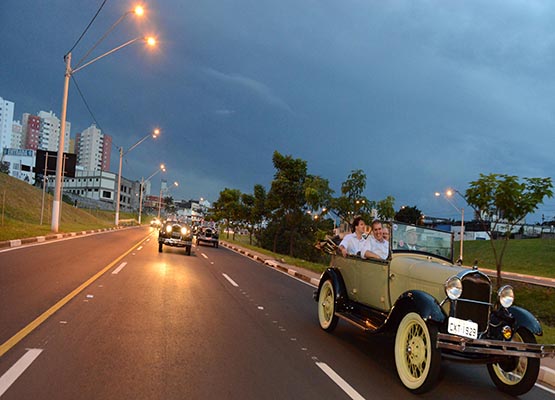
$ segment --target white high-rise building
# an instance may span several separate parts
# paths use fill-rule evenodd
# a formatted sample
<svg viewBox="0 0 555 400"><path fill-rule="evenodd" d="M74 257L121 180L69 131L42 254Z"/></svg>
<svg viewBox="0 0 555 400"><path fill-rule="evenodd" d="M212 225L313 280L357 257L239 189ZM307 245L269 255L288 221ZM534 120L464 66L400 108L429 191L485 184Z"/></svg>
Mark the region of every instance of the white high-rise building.
<svg viewBox="0 0 555 400"><path fill-rule="evenodd" d="M0 97L0 150L11 147L12 133L12 129L14 113L15 104Z"/></svg>
<svg viewBox="0 0 555 400"><path fill-rule="evenodd" d="M12 130L12 132L11 147L17 149L23 149L22 125L20 121L13 121Z"/></svg>
<svg viewBox="0 0 555 400"><path fill-rule="evenodd" d="M51 111L49 112L41 111L37 114L41 118L41 123L38 148L47 151L57 151L59 146L60 128L60 119ZM69 147L69 143L71 123L66 120L66 125L63 151L68 153Z"/></svg>
<svg viewBox="0 0 555 400"><path fill-rule="evenodd" d="M93 124L81 133L76 135L75 149L77 154L77 165L81 166L84 170L91 171L108 171L110 166L109 162L111 153L111 137L104 134Z"/></svg>

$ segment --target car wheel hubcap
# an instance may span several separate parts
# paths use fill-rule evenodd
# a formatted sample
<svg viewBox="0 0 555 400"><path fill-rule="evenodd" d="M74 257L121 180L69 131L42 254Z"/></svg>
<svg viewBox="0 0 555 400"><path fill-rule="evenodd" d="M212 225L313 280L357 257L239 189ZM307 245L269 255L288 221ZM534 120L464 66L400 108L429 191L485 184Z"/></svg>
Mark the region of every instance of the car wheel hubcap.
<svg viewBox="0 0 555 400"><path fill-rule="evenodd" d="M416 378L420 377L424 372L426 365L426 359L427 355L426 342L422 328L422 327L417 324L413 324L408 330L407 335L407 344L405 358L408 370L409 370L411 375Z"/></svg>

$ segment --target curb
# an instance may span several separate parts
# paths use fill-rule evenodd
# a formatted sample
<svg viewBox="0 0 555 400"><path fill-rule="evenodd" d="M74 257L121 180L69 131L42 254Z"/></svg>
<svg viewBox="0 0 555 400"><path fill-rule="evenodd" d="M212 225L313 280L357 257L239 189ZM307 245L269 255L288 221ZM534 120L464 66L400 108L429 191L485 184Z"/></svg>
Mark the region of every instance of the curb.
<svg viewBox="0 0 555 400"><path fill-rule="evenodd" d="M78 236L107 231L118 230L118 229L129 228L127 227L114 227L110 228L105 228L93 230L89 230L76 232L53 234L42 236L12 240L0 241L0 249L7 248L12 248L21 246L24 244L36 243L65 238Z"/></svg>
<svg viewBox="0 0 555 400"><path fill-rule="evenodd" d="M251 258L256 261L260 262L264 264L287 274L306 282L316 287L318 286L320 280L319 278L319 274L311 271L299 271L290 267L288 264L278 262L278 261L270 257L266 258L260 254L252 253L245 249L226 242L220 241L220 245L221 245L241 254Z"/></svg>
<svg viewBox="0 0 555 400"><path fill-rule="evenodd" d="M287 264L279 262L273 258L265 258L259 254L249 252L248 250L226 242L220 241L220 244L236 252L249 257L266 265L274 268L311 284L317 287L319 283L319 274L306 270L298 271ZM539 383L548 385L551 387L555 388L555 363L555 359L541 359L541 366L537 381Z"/></svg>

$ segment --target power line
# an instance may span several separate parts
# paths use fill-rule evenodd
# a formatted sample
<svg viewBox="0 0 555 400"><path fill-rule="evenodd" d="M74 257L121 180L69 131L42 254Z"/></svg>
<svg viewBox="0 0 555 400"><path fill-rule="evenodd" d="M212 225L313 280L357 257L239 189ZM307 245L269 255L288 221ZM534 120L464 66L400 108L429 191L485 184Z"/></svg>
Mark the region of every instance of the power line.
<svg viewBox="0 0 555 400"><path fill-rule="evenodd" d="M102 129L96 118L93 113L86 100L81 90L80 89L78 84L73 74L71 77L80 96L91 116L97 127L101 130L103 130Z"/></svg>
<svg viewBox="0 0 555 400"><path fill-rule="evenodd" d="M64 58L64 60L67 55L68 54L72 52L84 36L96 18L97 17L107 1L108 0L103 0L103 1L97 12L87 26L78 39L69 51L65 54Z"/></svg>

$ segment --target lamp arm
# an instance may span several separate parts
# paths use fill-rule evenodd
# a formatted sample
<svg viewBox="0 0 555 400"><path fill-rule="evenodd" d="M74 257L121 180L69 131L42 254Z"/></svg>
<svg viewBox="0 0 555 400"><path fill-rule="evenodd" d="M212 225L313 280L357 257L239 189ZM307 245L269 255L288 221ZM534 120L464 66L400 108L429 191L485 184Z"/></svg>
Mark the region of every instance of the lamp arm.
<svg viewBox="0 0 555 400"><path fill-rule="evenodd" d="M90 61L71 71L71 74L73 74L93 63L117 51L141 39L142 39L142 37L138 37L133 39L132 39L113 49L95 58Z"/></svg>

